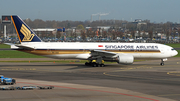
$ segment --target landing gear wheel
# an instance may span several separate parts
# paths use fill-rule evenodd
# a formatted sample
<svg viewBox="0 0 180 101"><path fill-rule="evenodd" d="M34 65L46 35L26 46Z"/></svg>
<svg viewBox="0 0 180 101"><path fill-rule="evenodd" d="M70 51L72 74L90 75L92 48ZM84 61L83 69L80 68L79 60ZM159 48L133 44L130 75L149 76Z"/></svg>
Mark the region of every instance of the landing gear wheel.
<svg viewBox="0 0 180 101"><path fill-rule="evenodd" d="M96 67L100 67L100 64L96 63Z"/></svg>
<svg viewBox="0 0 180 101"><path fill-rule="evenodd" d="M92 63L92 67L96 67L98 65L96 63Z"/></svg>
<svg viewBox="0 0 180 101"><path fill-rule="evenodd" d="M160 63L161 66L165 65L163 64L165 63Z"/></svg>
<svg viewBox="0 0 180 101"><path fill-rule="evenodd" d="M91 63L86 62L85 65L87 66Z"/></svg>
<svg viewBox="0 0 180 101"><path fill-rule="evenodd" d="M100 67L104 67L105 65L104 64L100 64Z"/></svg>
<svg viewBox="0 0 180 101"><path fill-rule="evenodd" d="M164 64L164 62L162 58L161 61L160 65L163 66Z"/></svg>

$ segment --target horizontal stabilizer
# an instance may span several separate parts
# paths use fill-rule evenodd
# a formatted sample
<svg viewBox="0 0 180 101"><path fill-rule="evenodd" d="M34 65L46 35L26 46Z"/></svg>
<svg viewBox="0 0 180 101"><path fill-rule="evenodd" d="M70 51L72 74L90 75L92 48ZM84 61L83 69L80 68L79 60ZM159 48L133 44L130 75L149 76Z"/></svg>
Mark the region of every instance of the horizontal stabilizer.
<svg viewBox="0 0 180 101"><path fill-rule="evenodd" d="M11 49L18 49L20 48L15 45L16 44L10 43L4 43L4 44L12 46L11 47Z"/></svg>
<svg viewBox="0 0 180 101"><path fill-rule="evenodd" d="M34 49L34 48L26 46L24 46L20 44L14 46L18 47L22 49L26 49L30 50Z"/></svg>

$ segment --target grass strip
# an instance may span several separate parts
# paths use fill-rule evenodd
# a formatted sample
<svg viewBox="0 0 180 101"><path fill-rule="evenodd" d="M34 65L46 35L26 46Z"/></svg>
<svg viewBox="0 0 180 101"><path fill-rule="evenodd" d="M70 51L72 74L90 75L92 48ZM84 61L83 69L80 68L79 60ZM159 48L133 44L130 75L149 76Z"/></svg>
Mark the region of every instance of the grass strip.
<svg viewBox="0 0 180 101"><path fill-rule="evenodd" d="M180 48L180 43L173 43L171 44L165 44L169 46L170 46L174 48Z"/></svg>
<svg viewBox="0 0 180 101"><path fill-rule="evenodd" d="M2 44L0 44L0 48L10 48L10 45Z"/></svg>
<svg viewBox="0 0 180 101"><path fill-rule="evenodd" d="M46 57L36 55L23 52L14 50L4 50L0 51L0 58L44 58Z"/></svg>

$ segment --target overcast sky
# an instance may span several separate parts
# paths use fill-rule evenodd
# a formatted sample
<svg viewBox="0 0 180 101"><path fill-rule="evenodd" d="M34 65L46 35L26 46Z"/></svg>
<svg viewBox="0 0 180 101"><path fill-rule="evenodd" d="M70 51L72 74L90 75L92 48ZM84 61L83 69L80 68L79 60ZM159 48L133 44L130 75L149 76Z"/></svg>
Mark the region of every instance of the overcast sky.
<svg viewBox="0 0 180 101"><path fill-rule="evenodd" d="M65 20L80 21L90 20L91 18L91 14L104 13L109 13L109 15L101 16L102 21L103 20L108 20L113 19L122 20L132 21L130 20L140 19L144 20L148 19L152 22L168 22L166 21L175 22L180 22L180 0L1 0L0 3L0 15L18 15L23 19L29 18L32 20L36 19L49 20L56 20L61 21ZM98 16L94 16L92 20L98 20Z"/></svg>

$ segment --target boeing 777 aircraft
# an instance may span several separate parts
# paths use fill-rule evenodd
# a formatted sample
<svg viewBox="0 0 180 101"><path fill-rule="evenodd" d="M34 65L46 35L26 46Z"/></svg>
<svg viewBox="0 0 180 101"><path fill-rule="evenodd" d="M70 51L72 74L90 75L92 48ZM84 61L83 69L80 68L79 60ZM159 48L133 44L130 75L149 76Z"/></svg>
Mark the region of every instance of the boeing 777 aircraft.
<svg viewBox="0 0 180 101"><path fill-rule="evenodd" d="M52 58L63 59L78 59L89 60L89 62L86 62L85 65L98 66L104 66L104 61L107 61L116 62L120 64L132 64L134 61L134 59L161 59L161 61L160 65L164 65L164 61L166 61L168 57L172 57L178 54L176 50L169 46L161 44L153 43L99 43L75 42L43 42L26 24L19 16L13 15L11 18L15 28L21 44L16 44L11 46L13 49L13 47L20 51L21 51L34 54Z"/></svg>

